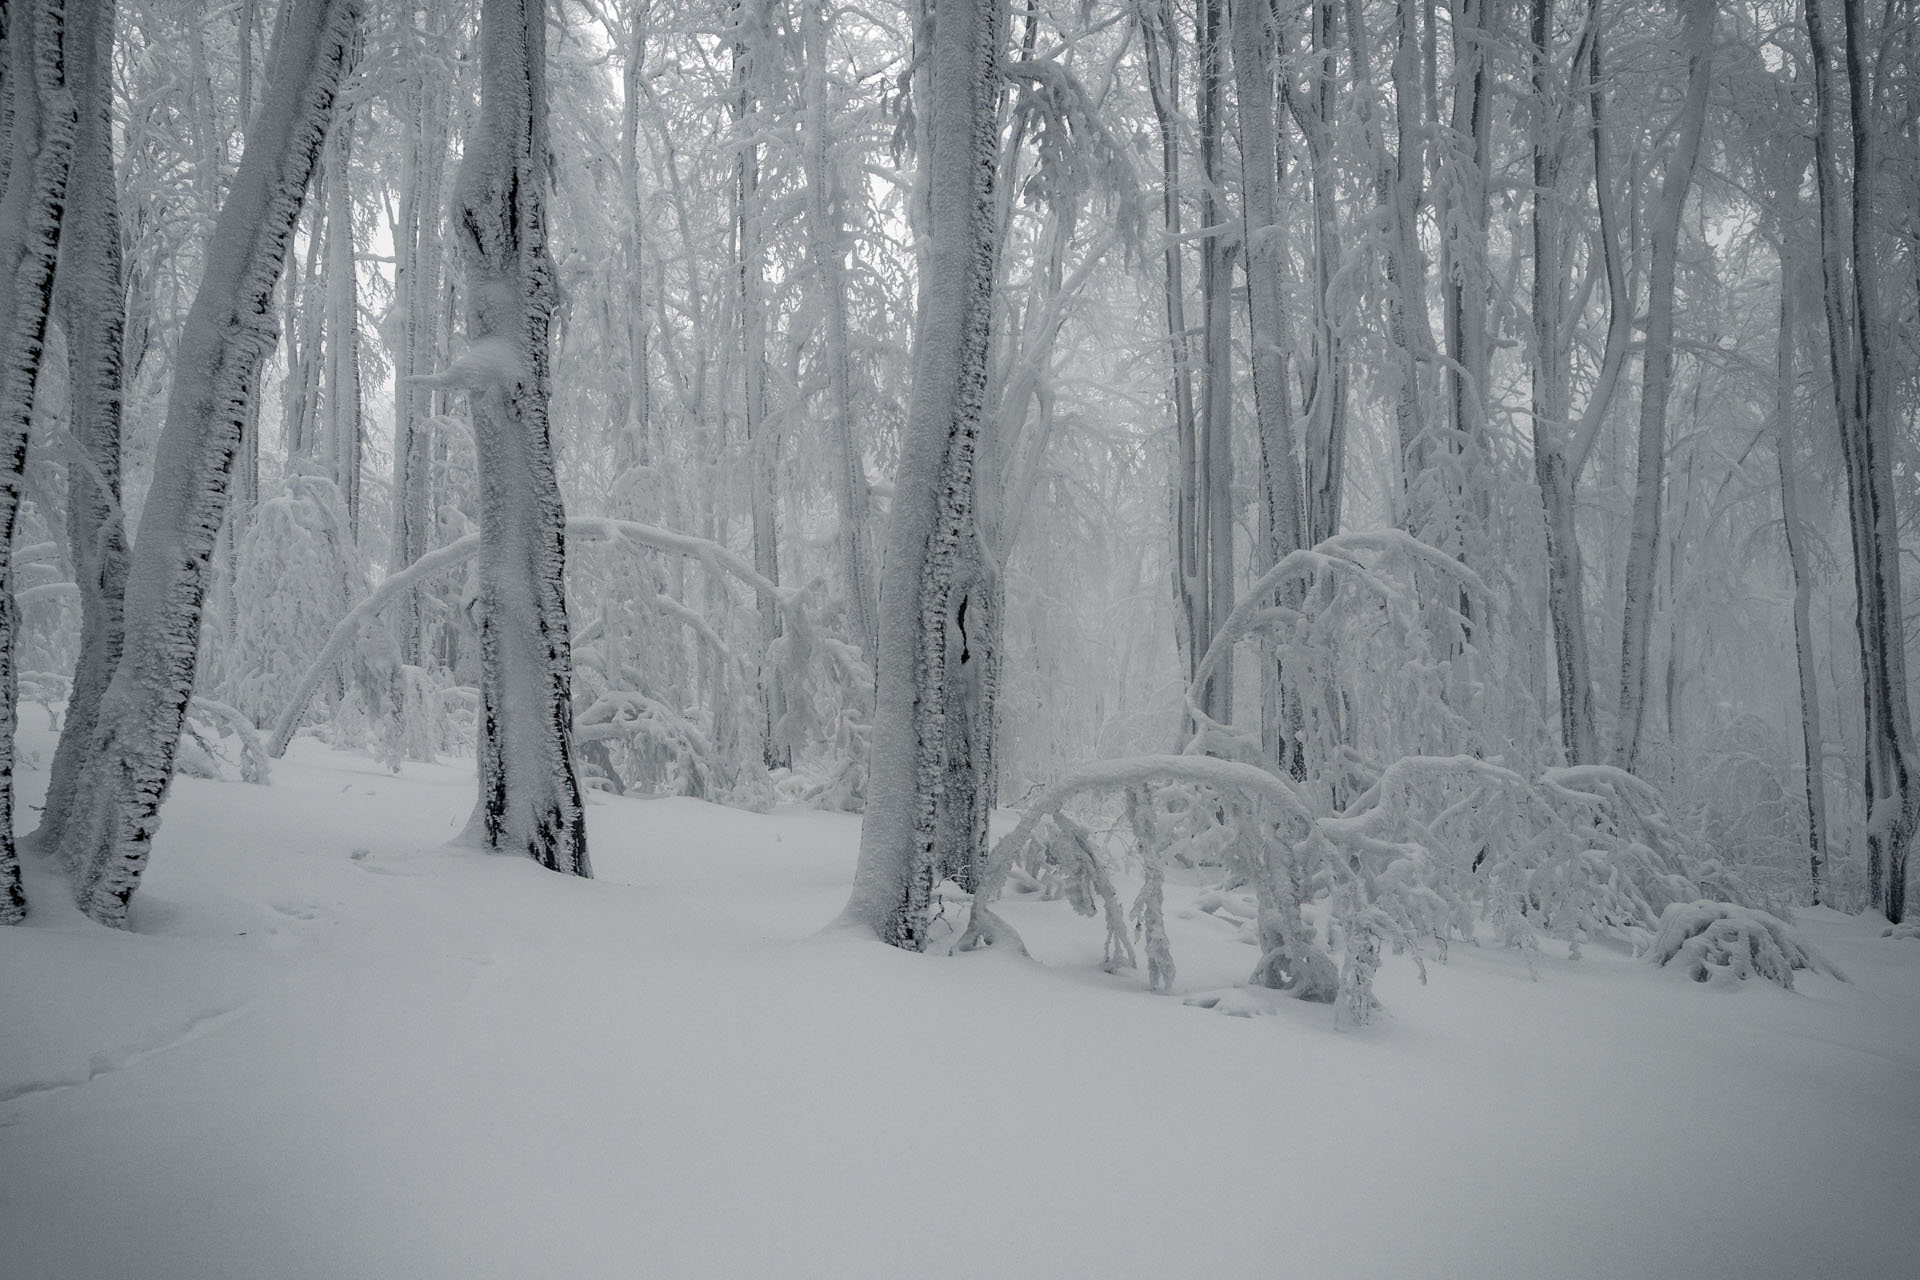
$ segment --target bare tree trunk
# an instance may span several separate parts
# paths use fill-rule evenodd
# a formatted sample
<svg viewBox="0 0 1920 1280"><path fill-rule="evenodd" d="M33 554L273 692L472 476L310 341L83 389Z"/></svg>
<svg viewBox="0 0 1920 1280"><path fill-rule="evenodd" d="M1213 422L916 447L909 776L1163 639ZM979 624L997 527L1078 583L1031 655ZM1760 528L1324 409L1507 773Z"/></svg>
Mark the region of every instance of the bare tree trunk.
<svg viewBox="0 0 1920 1280"><path fill-rule="evenodd" d="M1880 362L1882 320L1873 283L1871 235L1874 217L1873 149L1863 23L1857 0L1843 0L1845 65L1852 134L1853 187L1850 215L1842 206L1842 192L1833 136L1834 94L1830 53L1821 0L1807 0L1805 11L1815 75L1816 122L1815 149L1832 382L1847 477L1857 602L1855 624L1861 659L1866 738L1867 855L1870 901L1896 923L1904 917L1908 847L1920 814L1920 792L1910 781L1912 738L1904 659L1898 518L1885 418L1890 390Z"/></svg>
<svg viewBox="0 0 1920 1280"><path fill-rule="evenodd" d="M97 724L102 697L125 648L123 602L129 558L121 506L121 410L124 307L121 229L115 189L111 122L113 3L76 5L67 22L70 80L79 109L63 227L56 296L68 345L72 449L69 465L67 527L82 612L81 640L68 706L52 762L46 802L36 840L43 849L56 847L74 803L76 773Z"/></svg>
<svg viewBox="0 0 1920 1280"><path fill-rule="evenodd" d="M125 652L102 701L98 728L87 748L76 788L90 803L72 814L58 847L84 911L100 923L121 927L149 855L194 679L202 599L209 561L227 506L229 467L263 358L273 341L272 294L323 142L333 100L348 67L357 7L353 0L293 0L274 59L273 90L258 116L213 234L216 245L179 341L173 386L127 584Z"/></svg>
<svg viewBox="0 0 1920 1280"><path fill-rule="evenodd" d="M546 227L547 109L545 70L546 0L483 0L480 37L481 103L476 135L468 140L457 185L468 298L469 339L499 361L490 382L470 389L480 476L482 542L478 612L484 730L480 743L477 824L487 847L525 854L551 870L590 876L584 814L573 757L570 642L564 592L564 517L549 438L550 335L555 283Z"/></svg>
<svg viewBox="0 0 1920 1280"><path fill-rule="evenodd" d="M1810 601L1813 578L1806 561L1805 539L1795 476L1800 465L1794 443L1794 357L1796 266L1787 248L1788 230L1783 222L1779 261L1781 275L1779 325L1776 352L1775 405L1776 441L1784 535L1794 587L1794 631L1801 718L1808 823L1809 875L1812 902L1817 906L1824 901L1827 834L1823 740L1813 634L1811 630Z"/></svg>
<svg viewBox="0 0 1920 1280"><path fill-rule="evenodd" d="M1703 134L1712 63L1712 46L1717 0L1684 0L1683 41L1688 60L1687 92L1678 122L1678 135L1667 164L1658 205L1650 228L1651 256L1648 290L1648 317L1639 426L1635 499L1626 570L1620 692L1614 756L1616 765L1631 772L1637 765L1642 743L1649 645L1662 510L1666 446L1666 422L1672 375L1674 282L1678 234Z"/></svg>
<svg viewBox="0 0 1920 1280"><path fill-rule="evenodd" d="M4 90L7 112L5 186L0 192L0 374L0 528L0 552L10 549L20 499L29 430L50 307L78 115L68 81L70 45L63 0L15 0L6 13ZM16 923L27 912L13 832L14 739L17 722L17 680L13 654L17 615L13 602L10 555L0 554L0 923Z"/></svg>
<svg viewBox="0 0 1920 1280"><path fill-rule="evenodd" d="M977 781L992 779L991 724L951 725L953 690L966 679L988 682L973 702L991 709L993 664L980 641L993 630L971 605L991 564L981 545L974 512L975 452L985 406L996 250L994 189L1004 17L997 0L945 0L934 28L931 57L931 145L925 159L931 216L916 335L914 381L889 527L890 549L884 566L878 681L868 800L854 887L842 921L916 951L927 944L927 915L938 869L938 821L950 767L970 767ZM971 844L984 853L985 812L975 812ZM978 785L974 795L990 800L991 785Z"/></svg>

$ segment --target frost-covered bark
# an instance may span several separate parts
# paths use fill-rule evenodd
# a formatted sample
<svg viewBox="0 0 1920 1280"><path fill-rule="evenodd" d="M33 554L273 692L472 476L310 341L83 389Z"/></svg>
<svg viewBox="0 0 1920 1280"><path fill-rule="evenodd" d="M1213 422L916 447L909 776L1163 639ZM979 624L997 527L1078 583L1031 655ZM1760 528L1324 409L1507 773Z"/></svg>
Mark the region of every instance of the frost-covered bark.
<svg viewBox="0 0 1920 1280"><path fill-rule="evenodd" d="M98 721L100 703L125 646L123 604L129 557L121 505L121 410L124 317L121 230L114 178L111 63L114 3L104 0L74 6L67 27L71 86L78 109L72 168L68 184L56 297L68 346L71 453L68 460L67 531L82 614L80 648L36 841L46 848L56 847L73 804L75 776Z"/></svg>
<svg viewBox="0 0 1920 1280"><path fill-rule="evenodd" d="M68 81L68 34L63 0L14 0L0 17L6 27L0 101L7 113L5 186L0 192L0 552L10 547L21 497L28 433L50 307L63 210L76 129L76 109ZM13 776L17 689L13 649L17 616L13 600L11 557L0 553L0 924L18 921L26 911L13 832Z"/></svg>
<svg viewBox="0 0 1920 1280"><path fill-rule="evenodd" d="M0 191L0 552L12 546L33 405L54 286L54 260L60 248L61 218L75 131L75 107L67 79L67 21L62 0L16 0L0 18L6 25L6 56L0 59L0 108L5 110L6 188ZM12 923L27 913L27 895L19 882L19 857L13 845L13 731L18 690L13 663L13 631L17 628L11 555L0 555L0 923Z"/></svg>
<svg viewBox="0 0 1920 1280"><path fill-rule="evenodd" d="M1672 383L1675 273L1678 235L1703 134L1712 67L1712 46L1717 0L1686 0L1683 13L1683 40L1688 64L1686 96L1677 123L1678 135L1668 158L1659 199L1650 227L1651 254L1648 285L1648 309L1639 424L1635 498L1626 568L1620 691L1614 755L1617 766L1632 772L1639 759L1647 686L1647 663L1661 522L1666 449L1666 419Z"/></svg>
<svg viewBox="0 0 1920 1280"><path fill-rule="evenodd" d="M1234 0L1231 13L1233 60L1238 90L1249 334L1259 450L1262 533L1259 561L1270 566L1304 545L1303 493L1295 445L1288 381L1289 335L1283 293L1286 248L1279 204L1280 167L1273 88L1275 38L1267 0ZM1277 669L1270 662L1262 669L1262 734L1270 757L1276 764L1293 755L1295 710L1283 705Z"/></svg>
<svg viewBox="0 0 1920 1280"><path fill-rule="evenodd" d="M1318 0L1310 6L1309 68L1302 93L1290 93L1292 113L1306 145L1313 205L1312 275L1313 339L1302 391L1306 416L1304 544L1313 545L1337 533L1340 527L1350 375L1346 340L1335 317L1334 292L1342 251L1337 212L1338 179L1332 134L1336 80L1333 27L1335 6L1332 0Z"/></svg>
<svg viewBox="0 0 1920 1280"><path fill-rule="evenodd" d="M931 144L925 160L931 217L915 342L914 380L889 526L890 543L882 583L880 648L867 806L853 890L842 919L895 945L918 950L926 943L927 913L937 873L936 827L949 767L970 767L979 779L991 777L991 735L949 724L955 682L987 675L986 653L969 648L985 630L966 602L991 562L982 553L974 512L975 453L984 411L996 249L994 190L1003 16L998 0L944 0L935 23L931 55ZM986 835L982 813L970 840L983 855ZM956 747L971 758L956 761Z"/></svg>
<svg viewBox="0 0 1920 1280"><path fill-rule="evenodd" d="M325 155L326 231L326 310L325 397L328 427L326 443L331 475L346 505L349 528L357 539L359 531L362 427L356 258L352 222L351 175L352 119L344 113L331 128Z"/></svg>
<svg viewBox="0 0 1920 1280"><path fill-rule="evenodd" d="M1161 168L1162 291L1170 367L1169 394L1175 440L1171 493L1176 640L1184 651L1190 676L1208 639L1198 481L1198 437L1193 398L1190 342L1185 314L1180 193L1180 150L1177 126L1179 87L1178 40L1172 25L1172 5L1162 0L1156 4L1141 4L1138 17L1148 74L1148 86L1160 142Z"/></svg>
<svg viewBox="0 0 1920 1280"><path fill-rule="evenodd" d="M488 847L526 854L550 869L590 876L584 815L573 757L570 643L564 593L564 518L547 426L551 387L549 337L555 286L546 228L547 143L545 61L546 0L484 0L480 32L481 106L475 132L467 141L458 184L458 215L468 294L468 335L474 351L489 367L469 392L479 465L482 540L478 610L483 720L479 746L479 799L473 822Z"/></svg>
<svg viewBox="0 0 1920 1280"><path fill-rule="evenodd" d="M1201 282L1203 375L1198 447L1199 527L1204 570L1206 632L1195 637L1196 649L1209 642L1234 604L1234 461L1232 445L1232 260L1238 245L1222 226L1227 213L1218 196L1223 187L1222 145L1224 126L1222 115L1224 8L1222 0L1201 0L1196 10L1198 78L1196 87L1202 181L1200 202L1202 278ZM1230 720L1233 706L1233 664L1230 657L1220 664L1207 691L1206 708L1218 721Z"/></svg>
<svg viewBox="0 0 1920 1280"><path fill-rule="evenodd" d="M99 723L80 769L77 788L89 804L72 814L58 846L84 911L100 923L124 927L128 904L147 862L193 685L203 598L211 555L227 507L229 470L262 361L274 340L273 293L348 62L357 11L355 0L292 0L274 56L273 89L257 116L213 234L216 245L178 342L174 378L126 589L126 650L102 700Z"/></svg>

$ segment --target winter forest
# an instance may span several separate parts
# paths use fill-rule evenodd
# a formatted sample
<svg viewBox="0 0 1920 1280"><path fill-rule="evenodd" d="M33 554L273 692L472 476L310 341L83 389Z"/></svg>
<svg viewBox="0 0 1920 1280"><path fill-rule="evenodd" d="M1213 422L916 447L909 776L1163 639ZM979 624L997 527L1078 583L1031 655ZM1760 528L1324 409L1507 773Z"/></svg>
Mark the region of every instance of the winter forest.
<svg viewBox="0 0 1920 1280"><path fill-rule="evenodd" d="M1902 587L1920 543L1920 12L1908 0L0 0L0 533L0 1032L0 1272L25 1277L708 1275L1894 1276L1920 1258L1920 924L1908 919L1920 791Z"/></svg>

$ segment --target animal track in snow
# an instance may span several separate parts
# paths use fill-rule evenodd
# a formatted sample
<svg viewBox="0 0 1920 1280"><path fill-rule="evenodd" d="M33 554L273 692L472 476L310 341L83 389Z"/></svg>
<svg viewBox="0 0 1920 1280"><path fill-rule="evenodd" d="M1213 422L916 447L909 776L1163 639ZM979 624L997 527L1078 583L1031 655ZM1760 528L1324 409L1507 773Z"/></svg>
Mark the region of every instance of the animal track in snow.
<svg viewBox="0 0 1920 1280"><path fill-rule="evenodd" d="M249 1003L243 1002L226 1008L205 1012L190 1019L184 1026L123 1049L93 1053L85 1068L61 1078L29 1082L14 1086L0 1087L0 1106L30 1097L51 1094L82 1086L104 1076L125 1070L147 1059L194 1041L246 1012Z"/></svg>

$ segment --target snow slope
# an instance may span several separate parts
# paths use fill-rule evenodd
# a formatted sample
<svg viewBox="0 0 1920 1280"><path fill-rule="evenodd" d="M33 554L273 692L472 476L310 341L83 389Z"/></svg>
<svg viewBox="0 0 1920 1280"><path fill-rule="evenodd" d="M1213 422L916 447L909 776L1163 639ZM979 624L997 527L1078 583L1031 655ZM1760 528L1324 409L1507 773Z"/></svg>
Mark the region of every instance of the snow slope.
<svg viewBox="0 0 1920 1280"><path fill-rule="evenodd" d="M1853 982L1803 975L1797 989L1706 990L1596 946L1577 964L1551 943L1536 982L1517 953L1456 945L1422 988L1410 963L1390 957L1379 978L1387 1016L1365 1029L1335 1027L1331 1010L1283 1002L1272 1017L1230 1018L1145 992L1142 977L1099 972L1103 927L1055 901L1005 904L1037 958L913 956L818 929L843 905L858 840L854 819L794 810L759 817L681 800L608 800L589 809L595 883L445 846L468 816L471 770L410 765L396 778L366 759L301 741L266 788L181 779L126 935L91 926L29 858L30 923L0 933L0 1275L13 1279L616 1277L1894 1277L1920 1274L1920 943L1827 911L1805 913L1805 931ZM1169 908L1181 993L1236 982L1255 958L1228 923L1186 907L1196 889L1174 887Z"/></svg>

